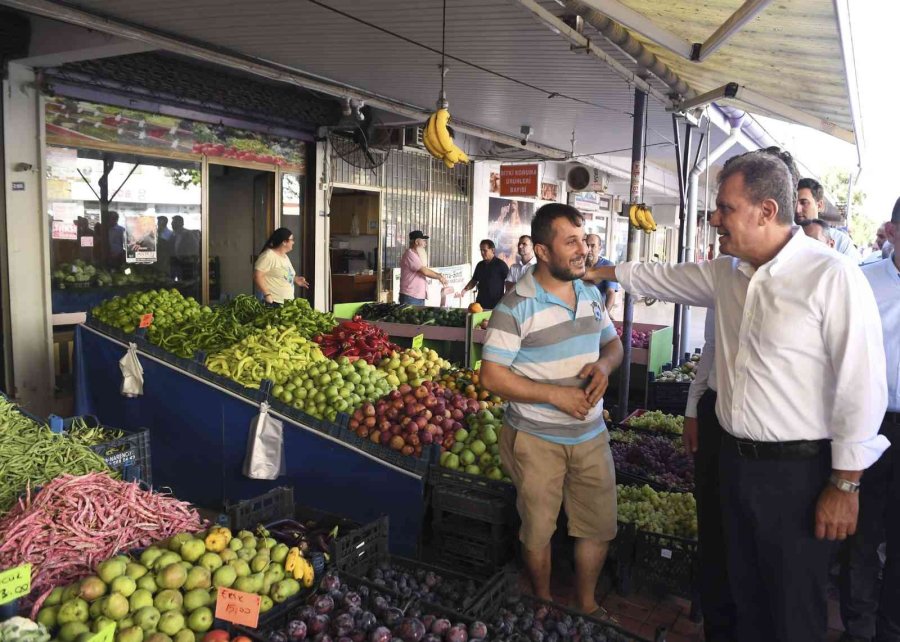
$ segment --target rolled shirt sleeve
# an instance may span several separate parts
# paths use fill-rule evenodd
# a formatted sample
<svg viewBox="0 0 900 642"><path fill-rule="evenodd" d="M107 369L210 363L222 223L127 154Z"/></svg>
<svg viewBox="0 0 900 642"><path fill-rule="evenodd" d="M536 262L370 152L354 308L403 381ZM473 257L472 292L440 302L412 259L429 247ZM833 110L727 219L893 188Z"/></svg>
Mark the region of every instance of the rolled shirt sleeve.
<svg viewBox="0 0 900 642"><path fill-rule="evenodd" d="M715 261L702 263L662 264L653 264L634 262L618 264L615 269L616 279L626 291L642 295L649 295L661 300L687 305L703 307L715 307L715 287L714 283ZM720 260L732 260L728 258Z"/></svg>
<svg viewBox="0 0 900 642"><path fill-rule="evenodd" d="M878 432L887 407L886 367L881 320L875 297L861 270L847 262L842 262L831 269L833 273L828 280L830 288L823 296L849 302L846 306L840 306L839 313L826 314L823 320L822 332L831 360L835 381L831 434L832 467L836 470L858 471L866 469L876 462L891 443Z"/></svg>

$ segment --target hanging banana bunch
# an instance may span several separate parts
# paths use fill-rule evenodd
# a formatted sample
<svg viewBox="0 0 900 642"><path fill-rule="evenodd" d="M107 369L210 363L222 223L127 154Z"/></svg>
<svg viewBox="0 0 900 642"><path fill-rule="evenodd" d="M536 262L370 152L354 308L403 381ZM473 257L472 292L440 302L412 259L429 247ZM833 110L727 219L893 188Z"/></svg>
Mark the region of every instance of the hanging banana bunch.
<svg viewBox="0 0 900 642"><path fill-rule="evenodd" d="M633 204L628 205L628 215L630 223L633 227L640 229L649 234L657 229L657 224L653 218L651 209L644 204Z"/></svg>
<svg viewBox="0 0 900 642"><path fill-rule="evenodd" d="M452 168L458 163L468 163L469 157L454 143L447 126L450 119L450 114L447 108L440 108L430 116L426 124L423 137L424 144L429 153L436 158L443 161L446 167Z"/></svg>

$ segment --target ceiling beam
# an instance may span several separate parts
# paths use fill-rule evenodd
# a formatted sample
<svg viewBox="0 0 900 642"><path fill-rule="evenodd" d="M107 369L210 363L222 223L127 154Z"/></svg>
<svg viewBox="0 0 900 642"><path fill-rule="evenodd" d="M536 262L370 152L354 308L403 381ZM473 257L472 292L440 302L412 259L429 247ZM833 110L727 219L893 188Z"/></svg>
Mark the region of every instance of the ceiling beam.
<svg viewBox="0 0 900 642"><path fill-rule="evenodd" d="M228 49L214 47L208 43L184 39L140 25L75 8L48 0L0 0L0 4L26 12L70 23L146 44L150 46L222 66L239 70L276 81L339 98L353 98L383 110L424 122L433 109L404 102L363 89L287 66L241 54ZM569 153L561 149L530 141L522 145L520 135L502 132L454 119L452 125L456 131L522 149L552 159L566 159Z"/></svg>
<svg viewBox="0 0 900 642"><path fill-rule="evenodd" d="M616 0L580 0L586 5L602 13L623 26L643 36L658 45L687 60L692 60L693 44L672 33L660 27L642 14L629 8Z"/></svg>
<svg viewBox="0 0 900 642"><path fill-rule="evenodd" d="M746 0L720 27L701 44L695 44L692 59L697 62L702 62L727 42L732 37L741 30L743 26L754 19L770 4L771 0Z"/></svg>
<svg viewBox="0 0 900 642"><path fill-rule="evenodd" d="M533 14L537 20L549 27L563 38L570 42L574 50L582 50L588 54L596 57L605 63L628 84L650 94L663 105L668 106L672 104L670 98L663 93L655 89L644 79L638 76L603 51L588 38L543 7L535 0L515 0Z"/></svg>

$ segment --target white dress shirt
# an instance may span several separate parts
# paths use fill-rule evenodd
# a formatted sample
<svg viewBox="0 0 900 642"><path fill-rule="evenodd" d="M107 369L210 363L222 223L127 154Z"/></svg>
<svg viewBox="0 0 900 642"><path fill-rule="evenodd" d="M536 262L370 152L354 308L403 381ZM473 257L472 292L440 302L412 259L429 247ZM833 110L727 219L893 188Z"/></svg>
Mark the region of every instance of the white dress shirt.
<svg viewBox="0 0 900 642"><path fill-rule="evenodd" d="M884 330L884 346L887 369L887 380L888 396L887 409L892 412L900 412L900 271L893 260L889 258L863 267L863 273L870 283L879 309L882 326Z"/></svg>
<svg viewBox="0 0 900 642"><path fill-rule="evenodd" d="M689 388L685 413L685 417L696 418L699 400L708 389L717 391L715 360L715 308L708 308L705 321L704 336L705 340L700 359L695 370L695 377Z"/></svg>
<svg viewBox="0 0 900 642"><path fill-rule="evenodd" d="M521 262L521 258L518 258L515 264L510 267L505 283L517 283L527 270L537 264L536 256L533 256L531 260L524 264Z"/></svg>
<svg viewBox="0 0 900 642"><path fill-rule="evenodd" d="M664 264L625 263L616 267L617 280L629 291L689 305L716 309L716 376L718 387L717 416L724 429L738 438L768 442L831 439L832 468L853 471L869 468L889 446L887 439L878 434L886 406L887 392L881 322L874 296L857 264L803 234L796 234L776 256L758 269L731 256L704 263Z"/></svg>

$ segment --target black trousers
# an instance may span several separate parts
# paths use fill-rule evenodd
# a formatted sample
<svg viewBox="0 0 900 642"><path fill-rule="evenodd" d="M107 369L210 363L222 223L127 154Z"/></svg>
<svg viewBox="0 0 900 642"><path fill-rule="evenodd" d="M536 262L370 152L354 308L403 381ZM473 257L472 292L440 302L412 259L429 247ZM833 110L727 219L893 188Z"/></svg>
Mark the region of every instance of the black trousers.
<svg viewBox="0 0 900 642"><path fill-rule="evenodd" d="M720 458L721 495L726 539L729 582L737 610L737 641L742 642L824 642L827 628L827 591L829 564L834 547L833 543L815 538L815 506L830 474L831 458L827 445L815 456L807 459L758 460L740 457L733 440L724 438Z"/></svg>
<svg viewBox="0 0 900 642"><path fill-rule="evenodd" d="M698 533L700 560L699 591L704 620L705 642L730 642L735 640L736 610L728 582L726 553L719 479L719 462L723 430L715 414L716 392L708 389L699 402L697 411L698 429L698 449L694 457L695 477L695 494L698 516Z"/></svg>
<svg viewBox="0 0 900 642"><path fill-rule="evenodd" d="M900 457L897 445L892 445L872 467L865 471L860 490L860 507L857 530L843 551L840 586L842 619L847 632L859 638L881 642L900 642ZM892 444L900 444L900 426L885 423L880 430ZM887 558L881 583L878 579L880 566L877 550L882 541L887 543Z"/></svg>

